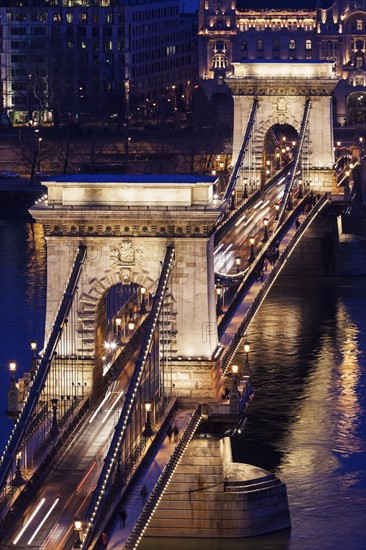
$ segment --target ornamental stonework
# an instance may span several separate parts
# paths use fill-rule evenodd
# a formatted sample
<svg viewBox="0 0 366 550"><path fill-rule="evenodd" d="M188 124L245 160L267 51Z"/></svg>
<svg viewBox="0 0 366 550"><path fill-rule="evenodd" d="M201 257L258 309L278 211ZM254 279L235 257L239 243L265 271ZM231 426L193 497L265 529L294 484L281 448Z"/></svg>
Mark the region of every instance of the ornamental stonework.
<svg viewBox="0 0 366 550"><path fill-rule="evenodd" d="M130 239L123 239L118 247L110 247L110 257L111 263L113 267L119 267L133 265L142 264L143 260L143 250L137 245L135 247Z"/></svg>

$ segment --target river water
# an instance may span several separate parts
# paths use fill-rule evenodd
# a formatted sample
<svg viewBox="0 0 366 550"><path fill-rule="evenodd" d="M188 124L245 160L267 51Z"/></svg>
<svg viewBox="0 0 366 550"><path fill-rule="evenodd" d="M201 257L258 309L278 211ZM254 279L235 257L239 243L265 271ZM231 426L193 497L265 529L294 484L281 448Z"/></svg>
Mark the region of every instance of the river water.
<svg viewBox="0 0 366 550"><path fill-rule="evenodd" d="M233 441L234 458L271 470L287 484L292 524L291 530L256 538L237 540L146 540L141 546L142 550L184 550L255 550L335 550L339 549L360 550L366 549L366 426L366 277L341 279L325 278L316 279L280 277L251 325L248 335L251 344L250 359L255 395L249 407L243 438ZM9 378L8 364L12 359L18 363L18 376L29 370L31 362L30 340L35 339L43 345L46 282L45 265L46 257L42 229L39 225L5 221L0 223L0 401L1 415L0 448L4 448L12 424L4 415ZM245 362L244 351L239 351L236 360Z"/></svg>

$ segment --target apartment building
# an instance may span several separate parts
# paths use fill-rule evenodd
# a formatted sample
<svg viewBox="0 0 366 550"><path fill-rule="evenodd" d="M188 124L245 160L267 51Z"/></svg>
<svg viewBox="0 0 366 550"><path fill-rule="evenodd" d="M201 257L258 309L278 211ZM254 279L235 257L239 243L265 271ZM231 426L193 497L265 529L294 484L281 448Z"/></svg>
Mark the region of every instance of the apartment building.
<svg viewBox="0 0 366 550"><path fill-rule="evenodd" d="M129 108L137 103L180 88L186 90L197 80L198 68L195 41L196 30L191 19L179 14L179 0L0 0L0 42L2 97L2 109L14 121L53 121L66 113L77 117L79 113L118 112Z"/></svg>

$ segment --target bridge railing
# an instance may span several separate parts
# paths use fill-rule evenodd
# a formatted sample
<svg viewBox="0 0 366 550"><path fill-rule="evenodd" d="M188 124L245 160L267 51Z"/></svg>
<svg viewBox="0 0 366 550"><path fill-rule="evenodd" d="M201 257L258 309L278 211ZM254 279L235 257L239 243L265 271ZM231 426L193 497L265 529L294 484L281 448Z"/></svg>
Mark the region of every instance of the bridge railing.
<svg viewBox="0 0 366 550"><path fill-rule="evenodd" d="M221 360L222 371L225 373L239 347L240 343L259 308L269 291L274 282L283 268L294 249L312 222L329 201L329 197L325 193L317 202L300 225L276 262L273 268L259 290L237 330L226 351ZM286 233L289 227L293 224L294 220L298 215L297 208L286 221L276 234L274 238L278 239ZM234 308L238 306L238 303L232 304ZM243 299L243 293L240 297L241 302Z"/></svg>
<svg viewBox="0 0 366 550"><path fill-rule="evenodd" d="M56 318L42 357L29 391L22 408L16 421L11 435L0 460L0 488L3 488L12 465L21 446L25 435L31 421L51 367L52 361L64 328L64 325L72 305L78 282L86 255L86 246L80 245L76 256Z"/></svg>
<svg viewBox="0 0 366 550"><path fill-rule="evenodd" d="M247 146L251 137L251 134L255 118L255 114L257 109L258 104L258 100L256 98L252 104L245 133L241 144L239 152L233 171L231 175L226 189L224 195L224 201L230 201L231 197L236 184L237 179L239 170L243 160Z"/></svg>
<svg viewBox="0 0 366 550"><path fill-rule="evenodd" d="M165 466L159 478L131 533L124 546L124 550L135 550L138 546L144 534L158 505L160 500L164 493L176 469L190 442L194 435L201 420L201 405L198 405L193 414L172 454L168 462Z"/></svg>
<svg viewBox="0 0 366 550"><path fill-rule="evenodd" d="M151 346L157 341L156 334L159 316L163 307L164 297L166 293L168 281L171 273L175 250L173 246L168 246L166 252L156 293L153 299L152 307L148 317L145 322L145 329L140 350L129 385L119 419L115 427L114 433L98 482L88 509L87 518L87 527L84 539L82 543L82 548L89 548L90 543L97 528L98 518L102 513L103 508L117 472L122 455L128 456L131 443L131 434L128 427L133 424L135 409L141 410L142 403L140 389L148 376ZM152 367L155 371L154 358Z"/></svg>
<svg viewBox="0 0 366 550"><path fill-rule="evenodd" d="M276 225L276 229L279 227L283 220L285 213L285 211L289 203L294 183L296 176L305 137L309 116L311 105L310 99L307 99L305 105L304 113L303 118L301 125L298 145L291 171L290 177L286 186L284 194L281 203L278 215L278 220Z"/></svg>

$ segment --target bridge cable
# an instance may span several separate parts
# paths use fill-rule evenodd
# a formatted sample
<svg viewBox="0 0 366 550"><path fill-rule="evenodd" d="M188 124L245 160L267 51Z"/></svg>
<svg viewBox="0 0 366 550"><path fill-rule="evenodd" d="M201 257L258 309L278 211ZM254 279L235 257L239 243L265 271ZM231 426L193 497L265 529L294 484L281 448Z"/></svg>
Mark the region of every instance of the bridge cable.
<svg viewBox="0 0 366 550"><path fill-rule="evenodd" d="M76 256L58 312L41 361L23 406L17 419L7 445L0 460L0 489L4 486L10 469L24 437L44 386L51 367L52 361L58 344L63 331L66 320L72 305L78 282L86 255L87 246L83 245L79 245L79 249Z"/></svg>
<svg viewBox="0 0 366 550"><path fill-rule="evenodd" d="M274 231L275 232L281 224L283 220L287 206L288 206L294 183L296 176L302 150L307 127L311 105L310 99L307 99L305 104L304 113L301 125L299 137L299 141L293 164L290 173L281 202L280 207L278 214L278 219L275 226Z"/></svg>
<svg viewBox="0 0 366 550"><path fill-rule="evenodd" d="M152 308L147 320L147 324L140 350L126 395L122 410L118 421L115 427L115 431L107 454L104 463L100 476L87 512L87 516L88 520L86 533L81 548L89 548L96 528L96 520L105 499L107 490L107 486L111 485L111 477L115 470L118 460L118 456L126 436L127 430L132 414L135 403L135 398L138 391L155 330L157 325L159 316L162 309L164 298L167 288L168 279L170 275L175 252L174 246L168 246L166 252L156 293L153 299Z"/></svg>
<svg viewBox="0 0 366 550"><path fill-rule="evenodd" d="M239 152L233 171L231 175L223 197L224 201L229 201L231 197L235 187L238 174L240 167L241 167L248 143L250 139L253 126L255 119L255 115L258 105L258 101L259 100L255 99L252 104L245 133L241 144Z"/></svg>
<svg viewBox="0 0 366 550"><path fill-rule="evenodd" d="M221 363L222 370L225 373L239 347L241 341L250 324L251 323L273 284L286 263L289 257L309 226L328 203L329 199L328 194L324 194L315 205L298 228L278 259L276 263L256 295L245 315L234 336L230 342L225 353L222 358ZM280 228L276 234L275 238L279 238L280 234L284 235L292 224L297 216L296 210L292 214ZM241 296L240 302L241 304L246 296ZM235 308L239 307L239 303L235 303Z"/></svg>

